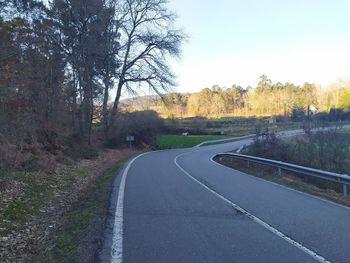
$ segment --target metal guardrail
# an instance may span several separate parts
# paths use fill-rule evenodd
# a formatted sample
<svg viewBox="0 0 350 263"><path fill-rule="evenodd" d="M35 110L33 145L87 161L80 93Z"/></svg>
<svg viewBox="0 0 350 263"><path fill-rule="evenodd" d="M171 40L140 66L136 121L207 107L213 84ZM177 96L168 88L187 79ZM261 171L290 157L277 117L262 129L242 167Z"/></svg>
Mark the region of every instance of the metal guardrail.
<svg viewBox="0 0 350 263"><path fill-rule="evenodd" d="M344 196L346 196L348 192L347 186L350 185L350 176L345 174L340 174L321 170L292 164L280 161L279 161L251 156L234 153L221 153L216 155L216 157L220 158L224 157L228 157L240 160L243 160L247 162L247 167L250 167L250 162L258 163L260 164L272 166L277 168L277 174L282 177L282 170L290 171L308 175L330 181L336 182L342 185L342 191Z"/></svg>
<svg viewBox="0 0 350 263"><path fill-rule="evenodd" d="M240 140L254 138L255 134L251 134L249 135L238 137L233 137L224 139L214 140L205 141L199 144L194 146L194 148L200 147L202 146L215 144L222 143L226 143L238 141Z"/></svg>

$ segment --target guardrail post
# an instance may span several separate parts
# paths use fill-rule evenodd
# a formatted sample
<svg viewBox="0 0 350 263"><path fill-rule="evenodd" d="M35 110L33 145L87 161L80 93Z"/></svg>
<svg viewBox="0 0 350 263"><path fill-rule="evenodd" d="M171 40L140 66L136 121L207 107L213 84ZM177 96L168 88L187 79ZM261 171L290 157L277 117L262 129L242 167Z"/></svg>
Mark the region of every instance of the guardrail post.
<svg viewBox="0 0 350 263"><path fill-rule="evenodd" d="M342 184L342 191L344 196L347 196L347 185L346 184Z"/></svg>
<svg viewBox="0 0 350 263"><path fill-rule="evenodd" d="M277 170L277 174L280 178L282 175L282 171L280 167L279 166Z"/></svg>
<svg viewBox="0 0 350 263"><path fill-rule="evenodd" d="M243 166L245 162L247 168L251 168L255 162L256 163L266 165L268 165L276 169L277 176L281 177L283 171L290 171L308 175L316 177L330 181L336 182L341 185L340 190L344 196L348 196L348 185L350 185L350 176L346 174L339 174L301 166L292 164L286 163L279 161L267 159L239 154L232 153L222 154L224 157L220 156L220 154L216 155L221 159L226 161L226 156L230 156L227 162L233 162L233 158L242 161Z"/></svg>

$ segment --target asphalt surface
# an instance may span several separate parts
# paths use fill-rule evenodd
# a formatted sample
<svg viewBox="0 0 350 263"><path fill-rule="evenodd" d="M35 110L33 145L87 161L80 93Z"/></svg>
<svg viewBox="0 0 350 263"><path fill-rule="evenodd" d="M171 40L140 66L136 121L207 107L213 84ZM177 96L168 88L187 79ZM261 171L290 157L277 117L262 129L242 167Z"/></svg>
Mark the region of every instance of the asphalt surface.
<svg viewBox="0 0 350 263"><path fill-rule="evenodd" d="M249 142L249 139L235 142L196 148L153 152L139 157L129 165L127 172L123 171L125 176L125 186L123 194L121 215L122 233L114 231L120 246L120 255L110 261L128 263L189 262L350 262L350 209L243 173L220 165L210 160L215 154L235 149ZM123 187L120 175L116 186ZM259 219L253 221L252 217ZM241 211L247 211L248 215Z"/></svg>

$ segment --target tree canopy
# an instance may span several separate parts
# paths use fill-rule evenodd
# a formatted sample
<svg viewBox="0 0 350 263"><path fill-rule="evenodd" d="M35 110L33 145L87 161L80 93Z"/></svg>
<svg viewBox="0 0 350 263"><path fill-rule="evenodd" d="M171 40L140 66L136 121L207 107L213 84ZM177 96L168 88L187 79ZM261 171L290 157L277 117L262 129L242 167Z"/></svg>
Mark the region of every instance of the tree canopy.
<svg viewBox="0 0 350 263"><path fill-rule="evenodd" d="M165 95L163 100L158 100L158 104L151 105L148 107L155 110L165 117L192 117L197 116L208 117L231 116L262 116L281 115L290 116L295 112L299 112L303 115L307 115L307 112L310 107L318 112L329 112L333 109L338 109L348 111L350 110L350 83L337 83L327 88L323 88L311 83L305 83L301 86L289 83L272 82L266 75L262 75L258 84L255 88L248 87L244 88L238 85L233 85L228 88L215 85L210 88L205 88L198 92L190 94L172 93ZM138 109L135 106L134 110Z"/></svg>
<svg viewBox="0 0 350 263"><path fill-rule="evenodd" d="M101 120L107 137L110 126L117 125L115 121L121 95L126 91L138 93L143 86L149 87L160 94L175 84L174 75L169 68L168 59L173 56L179 56L184 34L175 26L176 16L168 10L166 0L53 0L46 4L38 0L11 0L0 3L0 133L22 138L26 138L30 130L31 138L37 137L44 129L54 131L65 129L68 133L77 135L89 142L93 123L97 120ZM113 106L109 108L110 94L115 94Z"/></svg>

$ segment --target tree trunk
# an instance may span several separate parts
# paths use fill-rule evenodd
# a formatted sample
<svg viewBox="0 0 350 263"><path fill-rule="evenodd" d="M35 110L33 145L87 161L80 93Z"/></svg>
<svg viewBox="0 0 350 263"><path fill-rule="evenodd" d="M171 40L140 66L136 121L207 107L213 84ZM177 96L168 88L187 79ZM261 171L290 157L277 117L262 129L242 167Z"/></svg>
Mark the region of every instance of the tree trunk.
<svg viewBox="0 0 350 263"><path fill-rule="evenodd" d="M113 127L115 124L115 120L118 110L119 102L121 95L122 88L123 84L122 82L119 82L118 85L117 93L114 102L113 107L111 111L111 114L109 124L109 128L113 128Z"/></svg>
<svg viewBox="0 0 350 263"><path fill-rule="evenodd" d="M109 124L108 117L108 107L109 89L110 81L109 77L106 77L104 83L105 86L104 89L103 107L102 112L102 118L103 128L105 136L107 136L108 132Z"/></svg>

